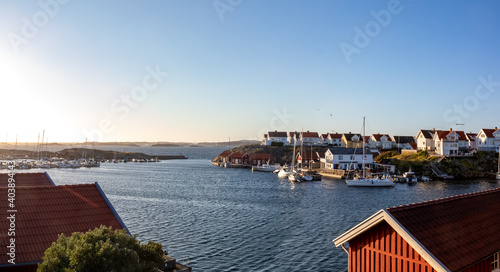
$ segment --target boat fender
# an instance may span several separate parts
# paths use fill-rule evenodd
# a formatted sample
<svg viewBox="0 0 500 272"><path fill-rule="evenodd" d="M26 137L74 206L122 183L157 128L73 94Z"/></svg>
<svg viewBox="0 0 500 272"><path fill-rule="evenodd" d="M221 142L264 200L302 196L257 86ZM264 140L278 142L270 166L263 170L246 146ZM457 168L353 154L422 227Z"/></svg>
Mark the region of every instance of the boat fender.
<svg viewBox="0 0 500 272"><path fill-rule="evenodd" d="M373 181L371 181L371 184L373 184Z"/></svg>

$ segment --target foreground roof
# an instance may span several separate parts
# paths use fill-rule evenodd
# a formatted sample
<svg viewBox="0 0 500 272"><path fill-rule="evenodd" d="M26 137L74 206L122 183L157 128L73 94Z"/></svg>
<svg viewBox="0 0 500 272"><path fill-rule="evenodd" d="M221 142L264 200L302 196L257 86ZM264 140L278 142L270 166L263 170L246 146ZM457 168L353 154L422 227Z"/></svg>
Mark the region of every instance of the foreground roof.
<svg viewBox="0 0 500 272"><path fill-rule="evenodd" d="M429 263L438 271L460 271L489 256L500 250L500 188L485 191L461 195L420 203L386 209L380 211L334 240L336 246L344 244L381 222L386 221L393 228Z"/></svg>
<svg viewBox="0 0 500 272"><path fill-rule="evenodd" d="M45 251L51 244L57 240L59 234L63 233L68 237L74 232L85 232L102 225L110 226L114 229L126 229L126 227L102 191L98 184L90 184L54 186L16 187L15 204L15 227L16 265L22 265L32 263L41 262ZM9 238L7 231L1 231L0 236L0 247L6 249ZM9 257L5 254L0 254L0 267L13 266L7 262ZM9 220L0 220L0 229L9 230ZM0 216L5 219L13 214L4 209L0 211ZM0 188L0 194L7 196L7 188Z"/></svg>
<svg viewBox="0 0 500 272"><path fill-rule="evenodd" d="M55 185L49 176L46 172L21 173L16 172L13 178L14 178L16 186L53 186ZM8 173L0 173L0 183L2 187L7 186L8 180L10 177Z"/></svg>

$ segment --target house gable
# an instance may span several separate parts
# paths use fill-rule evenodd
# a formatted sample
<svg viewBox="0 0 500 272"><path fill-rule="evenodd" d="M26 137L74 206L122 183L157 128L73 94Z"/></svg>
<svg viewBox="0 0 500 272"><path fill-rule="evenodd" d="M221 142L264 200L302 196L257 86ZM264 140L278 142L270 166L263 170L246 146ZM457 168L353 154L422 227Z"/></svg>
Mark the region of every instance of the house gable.
<svg viewBox="0 0 500 272"><path fill-rule="evenodd" d="M495 189L403 206L382 210L367 219L334 240L336 246L353 241L383 221L390 225L416 252L437 271L462 271L480 265L484 265L484 261L500 250L500 225L497 220L500 216L500 188Z"/></svg>

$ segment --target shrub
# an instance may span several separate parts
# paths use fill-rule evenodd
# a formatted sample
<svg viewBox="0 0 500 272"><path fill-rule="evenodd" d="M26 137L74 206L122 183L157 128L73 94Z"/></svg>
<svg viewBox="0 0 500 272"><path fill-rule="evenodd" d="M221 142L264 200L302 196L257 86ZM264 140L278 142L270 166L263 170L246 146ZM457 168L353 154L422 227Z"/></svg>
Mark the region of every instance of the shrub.
<svg viewBox="0 0 500 272"><path fill-rule="evenodd" d="M133 236L128 235L125 230L114 230L104 226L84 233L76 232L67 238L63 234L59 235L58 240L51 245L44 253L43 262L39 264L37 272L69 272L122 271L145 272L153 271L164 262L164 256L162 245L158 243L150 241L146 244L142 244Z"/></svg>

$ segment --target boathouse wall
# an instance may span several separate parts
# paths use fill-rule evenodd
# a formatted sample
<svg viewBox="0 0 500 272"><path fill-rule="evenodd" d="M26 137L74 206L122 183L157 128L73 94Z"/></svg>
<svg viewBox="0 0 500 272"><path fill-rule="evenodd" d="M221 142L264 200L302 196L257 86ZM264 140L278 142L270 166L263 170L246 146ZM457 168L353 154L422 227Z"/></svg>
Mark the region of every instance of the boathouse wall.
<svg viewBox="0 0 500 272"><path fill-rule="evenodd" d="M431 265L424 260L390 225L384 221L349 242L349 272L384 272L389 271L412 272L435 272Z"/></svg>

